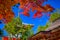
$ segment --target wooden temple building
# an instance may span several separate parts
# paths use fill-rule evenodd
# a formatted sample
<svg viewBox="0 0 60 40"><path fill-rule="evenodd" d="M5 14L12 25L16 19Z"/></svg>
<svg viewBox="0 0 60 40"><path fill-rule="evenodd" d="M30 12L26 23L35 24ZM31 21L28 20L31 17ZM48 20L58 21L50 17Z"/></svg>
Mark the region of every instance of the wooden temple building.
<svg viewBox="0 0 60 40"><path fill-rule="evenodd" d="M49 28L48 28L44 31L42 31L28 38L28 40L60 40L60 19L57 20L51 24Z"/></svg>

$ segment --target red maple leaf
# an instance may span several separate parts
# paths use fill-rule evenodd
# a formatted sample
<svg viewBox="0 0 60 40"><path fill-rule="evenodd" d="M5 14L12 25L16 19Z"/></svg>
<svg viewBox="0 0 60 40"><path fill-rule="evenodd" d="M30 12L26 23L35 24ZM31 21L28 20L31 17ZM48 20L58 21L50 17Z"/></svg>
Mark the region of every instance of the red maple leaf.
<svg viewBox="0 0 60 40"><path fill-rule="evenodd" d="M38 11L39 12L36 12L33 16L33 18L37 18L38 16L38 18L42 17L42 13Z"/></svg>
<svg viewBox="0 0 60 40"><path fill-rule="evenodd" d="M36 17L40 18L42 15L43 17L42 12L47 13L47 12L51 12L55 9L54 8L47 4L48 5L42 6L42 5L45 1L49 1L47 0L20 0L20 8L22 8L24 10L23 15L28 16L30 16L29 11L31 7L32 9L32 11L37 10L37 11L33 16L33 18L37 18ZM28 5L29 5L29 6L28 7Z"/></svg>

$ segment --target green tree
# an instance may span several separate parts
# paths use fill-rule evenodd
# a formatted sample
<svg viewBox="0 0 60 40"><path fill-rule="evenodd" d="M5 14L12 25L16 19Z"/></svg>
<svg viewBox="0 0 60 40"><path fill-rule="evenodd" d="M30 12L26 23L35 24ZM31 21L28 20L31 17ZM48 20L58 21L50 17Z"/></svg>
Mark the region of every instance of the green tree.
<svg viewBox="0 0 60 40"><path fill-rule="evenodd" d="M43 31L44 31L50 26L50 22L49 22L44 26L39 26L37 30L38 32Z"/></svg>
<svg viewBox="0 0 60 40"><path fill-rule="evenodd" d="M57 10L57 12L51 14L50 18L50 22L52 22L56 20L58 18L60 18L60 14Z"/></svg>
<svg viewBox="0 0 60 40"><path fill-rule="evenodd" d="M10 34L13 36L18 37L19 31L20 33L20 28L22 25L22 20L21 22L20 18L16 17L18 18L14 18L12 21L5 25L4 29ZM14 35L17 34L17 36Z"/></svg>
<svg viewBox="0 0 60 40"><path fill-rule="evenodd" d="M32 35L32 25L26 25L22 24L22 22L20 18L18 17L16 18L14 18L10 23L6 24L4 28L7 32L13 36L15 36L17 39L19 34L20 35L22 39L23 40L27 40L28 37ZM16 37L16 35L17 35L17 36Z"/></svg>
<svg viewBox="0 0 60 40"><path fill-rule="evenodd" d="M24 25L22 28L23 31L19 32L21 33L21 39L23 40L27 40L27 38L33 35L32 25Z"/></svg>

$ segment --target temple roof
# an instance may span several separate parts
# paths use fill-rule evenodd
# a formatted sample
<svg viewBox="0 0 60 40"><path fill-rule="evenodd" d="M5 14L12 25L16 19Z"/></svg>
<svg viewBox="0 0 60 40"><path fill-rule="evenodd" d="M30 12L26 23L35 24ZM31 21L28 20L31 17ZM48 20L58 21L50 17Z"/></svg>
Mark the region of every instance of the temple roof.
<svg viewBox="0 0 60 40"><path fill-rule="evenodd" d="M28 40L56 40L60 39L60 19L59 19L55 21L50 25L50 27L46 29L48 31L41 31L38 33L28 38Z"/></svg>

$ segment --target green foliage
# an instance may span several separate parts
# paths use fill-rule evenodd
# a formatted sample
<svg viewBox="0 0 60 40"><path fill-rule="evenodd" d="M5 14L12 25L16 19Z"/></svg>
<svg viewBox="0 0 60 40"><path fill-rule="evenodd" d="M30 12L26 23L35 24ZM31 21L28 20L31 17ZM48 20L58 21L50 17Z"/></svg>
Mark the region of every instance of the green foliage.
<svg viewBox="0 0 60 40"><path fill-rule="evenodd" d="M21 31L21 36L22 34L21 39L23 40L27 40L28 37L33 35L32 26L30 25L26 25L21 29L24 31Z"/></svg>
<svg viewBox="0 0 60 40"><path fill-rule="evenodd" d="M20 27L22 24L22 20L21 22L20 18L14 18L12 21L5 25L4 29L10 34L16 35L15 34L19 33Z"/></svg>
<svg viewBox="0 0 60 40"><path fill-rule="evenodd" d="M26 25L22 24L22 20L21 22L20 18L14 18L11 22L5 25L4 29L10 34L14 35L16 34L20 34L22 39L23 40L27 39L29 36L33 35L32 28L32 26L30 25ZM17 36L15 36L15 37L16 37Z"/></svg>
<svg viewBox="0 0 60 40"><path fill-rule="evenodd" d="M58 18L60 17L60 13L56 12L54 13L52 13L50 17L50 22L52 22Z"/></svg>
<svg viewBox="0 0 60 40"><path fill-rule="evenodd" d="M38 32L46 30L50 25L50 22L49 22L44 26L39 26L37 30Z"/></svg>

